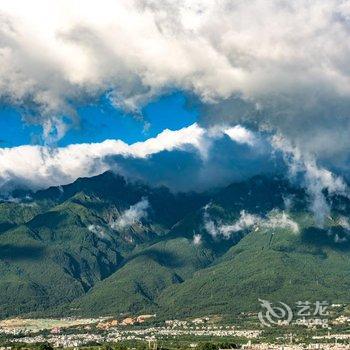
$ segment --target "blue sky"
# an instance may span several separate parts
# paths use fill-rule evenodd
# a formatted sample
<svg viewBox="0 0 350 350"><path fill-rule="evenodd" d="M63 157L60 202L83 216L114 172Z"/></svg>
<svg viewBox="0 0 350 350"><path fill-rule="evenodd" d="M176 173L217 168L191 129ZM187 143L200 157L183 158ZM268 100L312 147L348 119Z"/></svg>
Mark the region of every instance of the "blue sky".
<svg viewBox="0 0 350 350"><path fill-rule="evenodd" d="M220 179L231 181L263 172L277 152L294 172L296 167L312 188L344 191L345 186L338 176L349 178L350 120L350 99L349 40L349 9L339 0L331 1L293 2L293 6L285 6L280 0L239 2L234 7L231 0L220 1L214 6L208 2L198 1L183 9L165 5L161 1L144 2L141 8L138 2L109 1L103 6L97 1L84 2L84 6L76 6L74 0L59 0L27 2L20 0L2 1L1 12L8 29L0 32L0 103L6 101L11 107L0 107L0 187L18 183L34 187L68 183L81 176L91 176L110 169L112 159L117 171L127 174L144 171L152 178L158 169L170 170L165 179L190 179L194 185L210 178L216 186ZM120 106L141 108L142 120L112 106L111 99ZM31 116L21 115L16 108L32 112ZM75 125L69 125L69 120L76 112ZM185 164L193 170L190 177ZM161 132L168 127L174 132ZM27 125L34 120L37 125ZM323 198L319 192L314 197Z"/></svg>
<svg viewBox="0 0 350 350"><path fill-rule="evenodd" d="M134 115L123 111L112 106L106 97L102 97L98 104L80 107L77 111L80 119L80 124L74 127L72 126L66 134L57 144L59 146L65 146L71 144L80 143L101 142L107 139L120 139L127 143L133 143L139 141L143 141L158 134L165 129L177 130L192 124L198 119L198 112L195 107L189 107L188 102L188 97L183 93L178 91L161 97L156 100L149 103L142 110L142 120ZM27 124L23 122L20 112L13 108L3 106L0 110L0 147L11 147L28 144L42 144L42 130L40 126Z"/></svg>

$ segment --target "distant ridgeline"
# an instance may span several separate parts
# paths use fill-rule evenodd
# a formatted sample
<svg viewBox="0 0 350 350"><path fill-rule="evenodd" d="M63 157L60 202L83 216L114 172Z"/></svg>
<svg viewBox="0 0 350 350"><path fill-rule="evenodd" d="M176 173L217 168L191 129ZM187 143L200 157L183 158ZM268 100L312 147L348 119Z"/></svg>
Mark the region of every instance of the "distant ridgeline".
<svg viewBox="0 0 350 350"><path fill-rule="evenodd" d="M0 203L0 317L28 314L45 316L76 315L84 316L147 313L168 316L178 316L212 314L231 314L258 309L258 298L274 301L294 302L300 300L327 300L331 302L345 302L350 300L350 226L347 218L350 213L350 200L339 197L328 198L332 203L331 215L320 225L309 211L309 199L303 190L297 189L281 178L256 177L241 183L235 183L214 193L172 193L165 187L152 188L144 184L128 182L120 176L108 172L92 178L82 178L69 185L51 188L34 193L18 193Z"/></svg>

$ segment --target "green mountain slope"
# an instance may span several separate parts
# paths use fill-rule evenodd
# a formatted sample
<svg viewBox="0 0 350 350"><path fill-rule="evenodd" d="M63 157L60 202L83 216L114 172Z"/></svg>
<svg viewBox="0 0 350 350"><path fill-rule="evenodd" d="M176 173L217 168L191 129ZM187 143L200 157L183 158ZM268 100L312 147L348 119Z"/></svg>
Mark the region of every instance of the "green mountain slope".
<svg viewBox="0 0 350 350"><path fill-rule="evenodd" d="M301 223L301 232L296 234L287 229L276 229L272 230L256 229L248 234L210 267L199 271L192 277L180 285L169 288L162 294L158 301L161 310L166 314L193 315L216 313L233 314L243 311L252 311L259 307L258 298L274 301L283 301L289 303L306 300L310 301L323 300L338 302L348 302L350 298L350 247L334 241L335 233L341 229L329 221L327 230L322 230L303 225L314 221L307 215L296 219Z"/></svg>
<svg viewBox="0 0 350 350"><path fill-rule="evenodd" d="M33 200L22 199L16 202L2 202L0 210L0 317L31 312L43 312L49 309L71 301L83 295L98 282L106 278L122 266L136 247L143 244L149 244L167 233L178 218L183 217L187 211L200 207L205 201L205 196L194 194L174 195L164 188L153 189L144 185L127 183L124 179L111 173L107 173L98 177L89 179L80 179L70 185L30 194ZM146 217L126 227L113 227L113 223L118 221L126 210L146 197L150 207Z"/></svg>
<svg viewBox="0 0 350 350"><path fill-rule="evenodd" d="M186 279L192 276L194 272L206 266L213 261L214 257L210 250L196 246L189 240L185 238L178 238L164 241L154 244L144 249L134 253L120 269L111 276L98 284L89 292L77 302L73 302L73 306L79 314L115 314L121 312L139 312L142 310L146 310L154 312L158 311L157 298L165 288L170 287L181 283Z"/></svg>
<svg viewBox="0 0 350 350"><path fill-rule="evenodd" d="M0 202L0 318L30 313L36 315L83 315L87 316L126 313L151 312L165 316L219 313L231 314L257 308L259 298L289 302L300 300L327 300L335 302L350 300L350 226L346 218L350 215L350 200L340 197L329 198L333 206L332 217L328 218L324 228L316 228L314 219L308 210L309 199L303 191L295 188L281 178L256 177L245 182L233 184L209 194L185 193L174 194L164 187L152 188L144 184L128 182L118 175L107 173L95 177L80 179L70 185L52 188L34 193L18 192L21 197Z"/></svg>

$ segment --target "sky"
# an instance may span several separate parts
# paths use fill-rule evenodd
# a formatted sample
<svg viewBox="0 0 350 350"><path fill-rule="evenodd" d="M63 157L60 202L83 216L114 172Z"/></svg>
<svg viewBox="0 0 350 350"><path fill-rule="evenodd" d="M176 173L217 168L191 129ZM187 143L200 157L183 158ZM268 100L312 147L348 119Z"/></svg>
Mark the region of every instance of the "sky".
<svg viewBox="0 0 350 350"><path fill-rule="evenodd" d="M179 91L170 93L155 99L145 106L137 113L127 112L120 108L113 107L104 95L95 103L83 105L76 109L79 119L79 123L72 125L62 137L55 142L55 147L63 147L70 144L96 142L101 142L107 139L119 139L127 143L133 143L138 141L142 141L155 136L166 129L176 130L190 125L196 122L198 118L198 112L195 107L187 107L188 99L185 93ZM34 145L45 145L45 140L42 136L43 131L41 126L28 123L23 119L20 109L10 106L3 105L0 111L0 132L1 148L12 147L31 144Z"/></svg>
<svg viewBox="0 0 350 350"><path fill-rule="evenodd" d="M342 0L270 0L235 1L161 0L30 0L3 0L0 4L0 192L7 193L15 188L24 187L35 190L49 186L66 184L81 176L92 176L111 169L127 177L140 179L155 185L165 185L174 190L202 190L245 179L258 174L283 174L307 190L313 202L313 211L328 211L324 191L348 196L350 133L350 72L348 63L350 56L350 3Z"/></svg>

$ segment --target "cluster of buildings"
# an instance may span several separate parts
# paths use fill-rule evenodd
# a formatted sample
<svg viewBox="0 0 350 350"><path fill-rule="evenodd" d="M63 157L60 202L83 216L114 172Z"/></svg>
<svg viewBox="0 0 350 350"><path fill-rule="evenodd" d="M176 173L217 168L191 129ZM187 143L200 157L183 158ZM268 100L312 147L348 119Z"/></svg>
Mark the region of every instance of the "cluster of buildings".
<svg viewBox="0 0 350 350"><path fill-rule="evenodd" d="M327 334L315 336L311 338L314 343L309 345L303 344L294 344L292 333L290 340L281 338L280 342L290 343L290 345L276 345L269 343L260 343L256 345L263 335L261 329L247 329L237 328L233 325L223 325L215 323L207 317L184 320L166 320L162 326L153 326L149 323L140 327L127 327L133 325L140 325L157 315L139 315L118 320L105 318L95 319L93 324L90 319L79 321L81 325L77 325L78 320L71 320L75 328L68 327L70 331L66 331L67 326L59 327L57 320L49 320L48 325L56 324L51 328L46 328L44 332L27 328L0 329L4 333L18 336L14 337L9 337L8 341L14 343L22 343L31 344L48 342L55 347L66 348L77 348L81 346L108 343L116 343L126 341L144 341L150 344L160 340L166 340L186 338L199 340L215 338L221 338L225 339L240 338L246 339L247 343L242 346L243 349L252 350L293 350L310 349L337 350L350 349L350 345L341 344L346 342L350 343L350 333L336 334ZM339 323L347 323L347 318L342 319L338 318ZM192 343L190 347L196 348L198 343ZM0 348L0 350L11 350L6 348Z"/></svg>
<svg viewBox="0 0 350 350"><path fill-rule="evenodd" d="M0 321L0 334L17 335L25 335L29 334L38 333L44 330L50 330L54 334L59 334L61 331L61 329L72 327L78 327L87 329L91 329L91 326L109 319L105 317L95 318L84 318L86 319L71 317L66 318L58 319L24 319L20 318L8 319Z"/></svg>
<svg viewBox="0 0 350 350"><path fill-rule="evenodd" d="M332 323L334 325L340 325L349 324L350 322L350 317L342 315L340 315L340 316L333 320Z"/></svg>
<svg viewBox="0 0 350 350"><path fill-rule="evenodd" d="M72 347L76 348L90 343L102 343L107 340L102 335L89 333L85 333L83 334L59 335L44 336L42 335L31 336L20 338L16 338L10 341L16 343L34 344L48 342L54 347L59 347L68 348Z"/></svg>
<svg viewBox="0 0 350 350"><path fill-rule="evenodd" d="M107 330L111 328L115 327L119 325L124 326L139 324L141 324L148 320L149 320L156 317L156 315L154 314L144 314L146 315L141 315L134 317L129 317L125 318L122 320L111 319L103 321L98 323L96 327L102 330Z"/></svg>
<svg viewBox="0 0 350 350"><path fill-rule="evenodd" d="M220 337L242 337L250 339L255 339L261 334L261 330L237 330L230 326L213 326L209 325L200 327L198 326L187 326L180 328L175 328L170 326L160 327L151 327L143 329L116 330L110 334L113 335L122 335L122 337L129 336L135 337L132 339L142 339L150 337L156 337L160 339L174 338L187 336L196 337L211 337L215 338Z"/></svg>
<svg viewBox="0 0 350 350"><path fill-rule="evenodd" d="M43 334L23 332L21 337L16 337L9 340L14 343L22 343L31 344L48 342L55 347L77 347L90 344L111 342L112 343L124 341L151 341L165 339L187 337L224 337L243 337L249 339L255 339L261 334L261 330L239 330L232 326L221 326L208 323L209 318L197 318L189 321L171 320L166 321L163 326L151 327L123 327L126 325L141 324L155 315L141 315L134 318L127 318L121 321L111 320L102 320L93 327L90 325L85 325L79 328L81 330L75 334L65 334L64 330L57 327L51 329L50 333Z"/></svg>
<svg viewBox="0 0 350 350"><path fill-rule="evenodd" d="M300 344L280 345L276 345L267 343L253 344L249 343L245 345L243 345L242 349L251 350L317 350L315 349L324 350L349 350L349 345L343 344L323 344L317 343L311 344L305 345L307 344Z"/></svg>

